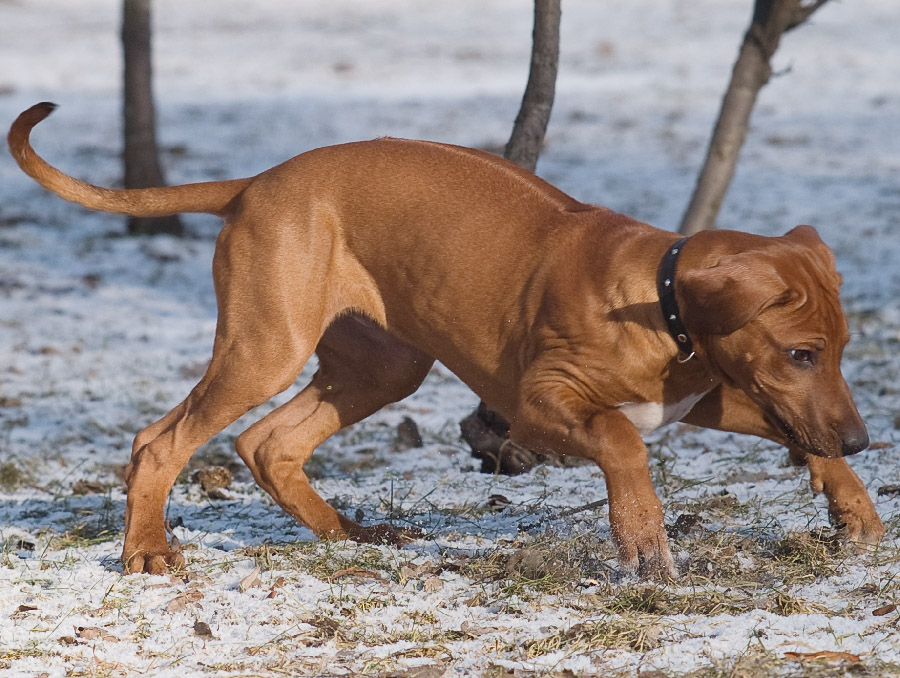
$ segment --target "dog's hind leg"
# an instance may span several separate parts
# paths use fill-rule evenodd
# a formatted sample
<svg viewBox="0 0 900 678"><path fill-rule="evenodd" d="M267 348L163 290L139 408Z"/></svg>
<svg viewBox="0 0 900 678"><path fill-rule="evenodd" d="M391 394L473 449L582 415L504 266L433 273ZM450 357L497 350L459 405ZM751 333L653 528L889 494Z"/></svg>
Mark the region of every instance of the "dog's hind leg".
<svg viewBox="0 0 900 678"><path fill-rule="evenodd" d="M279 254L279 243L265 242L247 223L235 230L228 226L222 231L213 264L219 311L213 355L206 374L181 404L136 436L132 457L126 470L127 498L123 560L124 571L158 573L184 564L183 555L172 551L167 543L164 522L164 506L175 479L197 447L244 414L292 384L313 351L326 325L327 261L319 267Z"/></svg>
<svg viewBox="0 0 900 678"><path fill-rule="evenodd" d="M363 542L402 543L402 538L388 525L364 527L342 515L321 498L310 485L303 468L317 446L339 429L361 420L387 404L401 399L415 391L424 379L433 363L433 359L394 337L371 321L358 316L343 316L327 330L318 347L319 369L309 385L291 400L256 423L238 438L236 448L258 482L283 509L321 538L349 538Z"/></svg>

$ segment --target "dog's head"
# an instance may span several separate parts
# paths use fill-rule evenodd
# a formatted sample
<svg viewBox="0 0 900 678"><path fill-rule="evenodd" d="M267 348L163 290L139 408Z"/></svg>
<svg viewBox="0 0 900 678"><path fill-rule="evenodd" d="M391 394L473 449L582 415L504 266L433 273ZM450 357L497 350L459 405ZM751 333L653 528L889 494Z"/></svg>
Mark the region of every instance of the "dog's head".
<svg viewBox="0 0 900 678"><path fill-rule="evenodd" d="M868 447L868 435L840 369L842 352L850 337L839 297L840 278L831 252L811 226L799 226L780 238L747 237L748 249L730 254L715 241L727 241L727 233L708 232L710 250L724 252L705 259L706 266L692 267L678 274L678 294L685 326L695 335L702 351L727 383L744 391L788 441L810 453L828 458L854 454Z"/></svg>

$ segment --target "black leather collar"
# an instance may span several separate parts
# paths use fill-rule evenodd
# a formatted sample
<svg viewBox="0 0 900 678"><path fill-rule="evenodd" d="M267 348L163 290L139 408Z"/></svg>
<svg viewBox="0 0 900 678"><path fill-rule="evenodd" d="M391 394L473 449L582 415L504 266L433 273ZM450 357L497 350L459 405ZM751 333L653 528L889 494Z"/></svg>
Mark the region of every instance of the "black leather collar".
<svg viewBox="0 0 900 678"><path fill-rule="evenodd" d="M657 284L660 306L669 333L677 345L682 356L678 362L687 362L694 354L693 343L682 321L675 295L675 278L678 259L684 245L689 238L685 237L674 243L667 251L661 261L658 269Z"/></svg>

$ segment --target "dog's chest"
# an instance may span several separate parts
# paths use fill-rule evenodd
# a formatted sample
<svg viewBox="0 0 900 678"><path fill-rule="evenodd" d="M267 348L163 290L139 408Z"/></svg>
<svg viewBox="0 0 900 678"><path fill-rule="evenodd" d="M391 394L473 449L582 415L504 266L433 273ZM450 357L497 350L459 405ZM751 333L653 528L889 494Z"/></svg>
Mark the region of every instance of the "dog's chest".
<svg viewBox="0 0 900 678"><path fill-rule="evenodd" d="M626 402L618 406L618 410L632 422L641 434L647 434L663 426L679 420L688 414L692 408L707 392L692 394L677 402L668 404L655 402L637 403Z"/></svg>

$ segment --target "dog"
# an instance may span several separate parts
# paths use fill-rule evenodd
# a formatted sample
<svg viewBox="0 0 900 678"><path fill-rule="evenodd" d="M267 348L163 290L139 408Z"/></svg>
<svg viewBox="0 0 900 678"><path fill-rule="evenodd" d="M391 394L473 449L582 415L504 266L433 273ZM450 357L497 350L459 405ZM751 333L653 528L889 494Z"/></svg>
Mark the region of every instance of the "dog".
<svg viewBox="0 0 900 678"><path fill-rule="evenodd" d="M833 254L811 226L799 226L778 238L724 230L704 231L686 239L604 208L581 203L521 168L485 152L438 143L387 138L310 150L252 178L133 190L102 189L69 176L45 162L30 146L30 130L55 108L42 102L22 113L9 130L8 145L19 166L47 190L88 208L140 217L204 211L224 218L212 263L219 315L211 360L205 374L184 401L136 436L126 473L127 493L123 571L157 573L184 566L184 557L167 543L163 508L174 481L197 447L242 415L292 385L315 351L320 367L305 389L241 433L235 448L258 482L284 510L320 537L400 544L405 538L388 525L361 526L332 508L311 487L302 469L316 447L334 433L415 392L437 358L510 423L510 439L524 447L594 460L606 477L611 531L623 570L664 577L676 574L641 435L674 421L763 437L786 445L794 461L809 465L812 488L827 495L830 513L854 542L877 543L885 530L863 485L843 458L867 448L868 435L839 366L848 335Z"/></svg>

